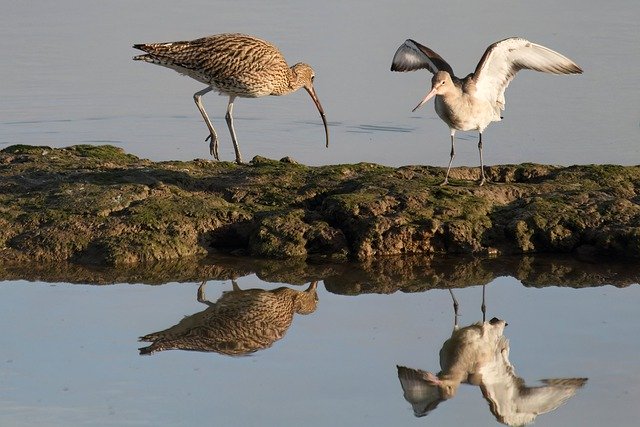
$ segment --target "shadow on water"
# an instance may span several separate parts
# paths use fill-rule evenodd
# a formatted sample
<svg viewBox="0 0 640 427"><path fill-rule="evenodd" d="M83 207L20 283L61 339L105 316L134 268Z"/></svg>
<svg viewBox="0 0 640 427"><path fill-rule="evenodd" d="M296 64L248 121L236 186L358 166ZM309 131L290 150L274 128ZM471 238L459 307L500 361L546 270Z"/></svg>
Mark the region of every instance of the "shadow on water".
<svg viewBox="0 0 640 427"><path fill-rule="evenodd" d="M503 334L508 322L494 317L486 322L485 285L482 286L482 320L461 328L458 324L458 303L452 290L454 314L454 324L451 337L444 342L439 353L441 370L436 374L431 372L397 365L397 373L405 399L411 404L416 417L426 416L441 403L456 396L459 387L462 383L479 387L483 396L489 405L489 409L498 422L512 426L524 425L534 422L538 415L548 413L555 410L567 402L587 382L587 378L561 378L543 379L539 386L528 386L523 378L519 377L509 359L510 342Z"/></svg>
<svg viewBox="0 0 640 427"><path fill-rule="evenodd" d="M361 124L356 126L349 126L347 132L366 133L389 132L407 133L411 132L415 130L415 128L403 127L399 126L381 125L365 124Z"/></svg>
<svg viewBox="0 0 640 427"><path fill-rule="evenodd" d="M211 302L206 299L204 288L206 281L198 287L197 300L208 306L205 310L185 317L175 326L140 337L140 341L152 342L151 345L139 349L141 355L146 355L161 351L175 349L205 352L214 352L231 356L242 356L271 347L274 342L282 338L292 323L295 314L309 314L315 311L318 299L316 290L318 282L312 282L305 291L294 290L287 287L280 287L273 290L254 289L242 290L234 280L232 290L223 292L222 296L215 302Z"/></svg>
<svg viewBox="0 0 640 427"><path fill-rule="evenodd" d="M369 293L388 294L396 292L420 292L431 289L459 288L488 284L497 277L512 276L527 287L561 286L578 288L608 285L623 287L640 283L640 270L634 262L607 260L582 260L566 255L529 255L523 256L488 258L457 256L442 257L414 256L380 258L361 263L311 263L301 259L273 260L225 256L196 259L185 258L171 262L164 262L115 267L99 267L70 263L38 263L6 262L0 265L0 280L19 280L89 284L135 283L156 285L172 282L200 282L210 280L227 280L255 274L263 281L297 285L322 280L329 292L345 295L355 295Z"/></svg>

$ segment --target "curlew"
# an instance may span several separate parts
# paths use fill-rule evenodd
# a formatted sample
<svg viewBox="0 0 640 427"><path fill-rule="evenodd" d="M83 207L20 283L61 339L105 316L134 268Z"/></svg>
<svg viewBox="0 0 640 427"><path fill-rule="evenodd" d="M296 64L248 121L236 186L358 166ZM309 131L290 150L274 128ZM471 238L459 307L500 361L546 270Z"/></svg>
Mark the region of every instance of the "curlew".
<svg viewBox="0 0 640 427"><path fill-rule="evenodd" d="M205 310L183 318L179 323L167 329L142 336L139 341L153 342L148 346L139 349L141 355L146 355L161 351L175 349L205 352L215 352L226 355L235 356L245 355L271 347L273 343L283 337L292 323L295 314L309 314L314 312L318 303L317 282L312 282L306 290L302 291L281 287L273 290L253 289L241 290L234 280L232 291L227 291L215 302L208 301L205 295L204 287L206 282L202 282L197 291L197 300L209 307Z"/></svg>
<svg viewBox="0 0 640 427"><path fill-rule="evenodd" d="M234 127L233 116L233 106L236 98L254 98L272 95L277 96L289 94L301 88L308 92L320 113L324 125L327 148L329 142L328 129L325 114L314 88L313 84L315 72L308 64L298 63L289 68L280 50L272 44L252 36L241 34L219 34L188 41L181 41L164 43L136 44L132 46L147 53L132 58L172 69L207 85L207 87L195 93L193 98L209 130L209 135L204 141L210 140L210 153L219 161L218 137L201 100L203 95L213 90L229 97L226 115L226 120L234 146L237 164L243 163Z"/></svg>
<svg viewBox="0 0 640 427"><path fill-rule="evenodd" d="M406 40L397 50L392 61L391 71L412 71L420 69L426 69L434 74L431 83L431 89L424 98L413 110L414 112L435 95L435 112L449 126L451 141L450 159L443 185L447 185L450 168L455 155L454 136L456 131L479 131L478 147L480 158L480 186L486 182L483 164L482 149L482 133L491 122L502 120L501 112L505 107L504 91L519 70L526 69L555 74L580 74L583 70L570 59L548 48L521 38L513 37L494 43L488 47L476 67L475 71L462 79L456 77L451 66L437 53L411 39Z"/></svg>

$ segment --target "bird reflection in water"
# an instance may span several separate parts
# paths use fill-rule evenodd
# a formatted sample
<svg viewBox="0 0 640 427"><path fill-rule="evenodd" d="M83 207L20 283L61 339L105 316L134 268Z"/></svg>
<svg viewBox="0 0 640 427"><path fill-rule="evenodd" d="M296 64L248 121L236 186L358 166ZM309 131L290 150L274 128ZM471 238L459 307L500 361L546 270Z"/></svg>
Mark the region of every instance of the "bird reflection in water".
<svg viewBox="0 0 640 427"><path fill-rule="evenodd" d="M160 351L175 349L206 352L215 352L232 356L246 355L269 347L284 336L291 324L295 313L308 314L315 311L318 299L316 290L317 282L312 282L306 290L302 291L281 287L273 290L253 289L243 290L233 281L233 290L224 292L216 302L211 302L206 299L204 291L205 281L198 288L197 300L209 306L206 310L184 318L176 325L165 330L142 336L139 341L152 342L150 346L139 348L141 356Z"/></svg>
<svg viewBox="0 0 640 427"><path fill-rule="evenodd" d="M485 290L483 285L483 300L482 304L483 320L465 327L459 328L457 320L458 316L458 304L452 291L455 320L452 335L443 345L440 351L440 360L441 370L437 375L430 372L397 365L398 376L406 399L412 406L416 417L425 416L442 402L455 396L460 384L465 383L479 386L490 407L492 413L500 423L508 425L522 425L532 423L538 415L555 410L573 396L586 382L587 378L546 379L541 381L542 385L531 387L526 385L524 380L516 375L515 370L509 359L509 340L502 335L508 323L495 317L486 322Z"/></svg>

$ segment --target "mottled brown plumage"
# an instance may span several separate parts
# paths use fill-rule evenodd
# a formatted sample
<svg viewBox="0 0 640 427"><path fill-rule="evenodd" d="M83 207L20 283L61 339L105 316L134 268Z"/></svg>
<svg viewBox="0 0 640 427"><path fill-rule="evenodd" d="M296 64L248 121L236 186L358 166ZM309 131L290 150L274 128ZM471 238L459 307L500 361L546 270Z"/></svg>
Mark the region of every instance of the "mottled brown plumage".
<svg viewBox="0 0 640 427"><path fill-rule="evenodd" d="M204 282L198 288L198 301L209 305L206 310L186 317L173 327L141 337L140 341L154 342L149 346L139 349L141 354L149 354L159 351L176 349L218 353L235 356L244 355L269 347L284 336L291 324L295 313L308 314L315 311L317 304L317 282L313 282L305 292L283 287L268 291L260 289L241 290L234 281L233 290L225 292L215 303L207 301L204 292Z"/></svg>
<svg viewBox="0 0 640 427"><path fill-rule="evenodd" d="M201 101L201 96L213 89L229 97L226 119L234 145L237 163L241 163L242 159L233 124L233 103L236 97L254 98L271 95L277 96L285 95L304 87L310 95L320 113L325 129L326 143L328 147L328 130L324 112L313 87L314 71L309 65L300 62L289 68L280 51L273 45L258 38L242 34L220 34L188 41L182 41L165 43L137 44L132 47L148 53L132 58L173 69L207 85L206 88L194 94L194 99L210 132L210 152L219 161L217 135Z"/></svg>

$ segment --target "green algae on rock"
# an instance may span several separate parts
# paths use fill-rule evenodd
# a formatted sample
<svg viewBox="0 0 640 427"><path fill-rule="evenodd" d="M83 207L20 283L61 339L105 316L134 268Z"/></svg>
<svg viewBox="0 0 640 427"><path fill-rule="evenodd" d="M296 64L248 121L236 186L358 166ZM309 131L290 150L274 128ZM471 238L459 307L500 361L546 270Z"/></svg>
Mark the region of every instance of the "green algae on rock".
<svg viewBox="0 0 640 427"><path fill-rule="evenodd" d="M290 161L276 161L258 157L247 165L199 160L188 162L152 162L127 154L117 147L82 145L60 149L18 145L0 150L0 259L55 261L65 260L83 264L116 265L204 256L222 252L272 258L368 259L387 255L463 253L585 253L640 258L640 166L591 165L563 167L529 164L487 167L486 173L493 184L477 187L475 168L456 168L451 171L451 186L440 187L444 169L425 166L389 167L367 163L310 167Z"/></svg>

